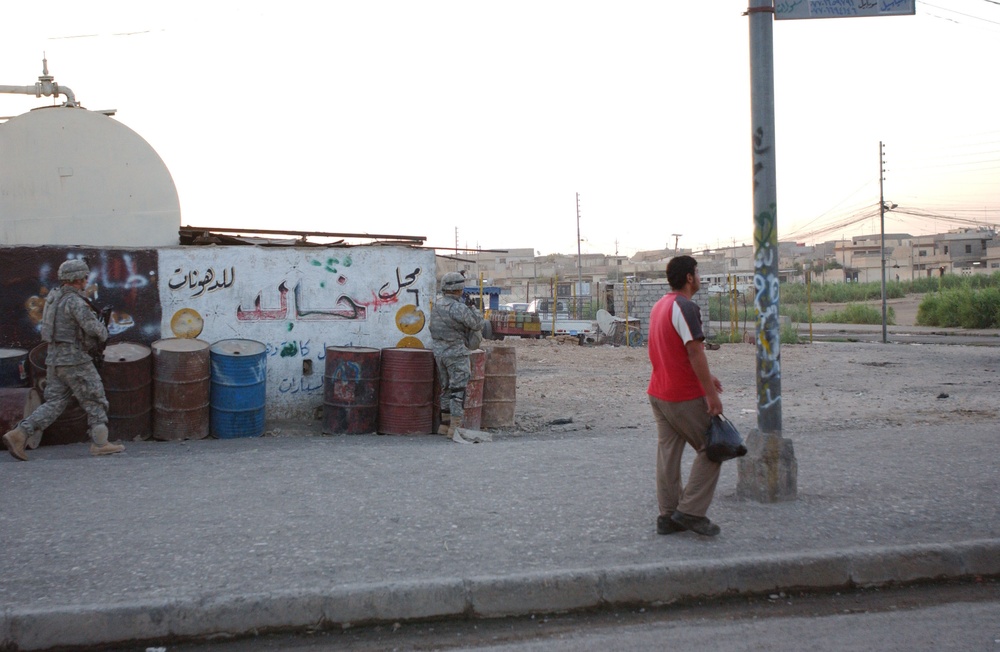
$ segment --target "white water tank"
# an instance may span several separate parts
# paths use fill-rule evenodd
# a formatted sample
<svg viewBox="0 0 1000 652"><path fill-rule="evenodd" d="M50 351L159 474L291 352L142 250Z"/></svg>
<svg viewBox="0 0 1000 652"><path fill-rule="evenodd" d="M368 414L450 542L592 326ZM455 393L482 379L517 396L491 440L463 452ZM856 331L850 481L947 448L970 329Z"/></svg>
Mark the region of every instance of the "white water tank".
<svg viewBox="0 0 1000 652"><path fill-rule="evenodd" d="M152 247L178 245L180 221L180 209L176 190L169 171L154 149L139 135L107 115L73 107L45 107L0 122L0 245L70 245Z"/></svg>

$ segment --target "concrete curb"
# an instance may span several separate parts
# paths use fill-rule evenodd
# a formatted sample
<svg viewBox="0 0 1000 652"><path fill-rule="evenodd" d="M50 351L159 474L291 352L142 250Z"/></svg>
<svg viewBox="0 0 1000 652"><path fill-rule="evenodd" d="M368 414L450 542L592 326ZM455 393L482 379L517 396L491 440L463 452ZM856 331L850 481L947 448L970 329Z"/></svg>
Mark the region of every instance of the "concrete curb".
<svg viewBox="0 0 1000 652"><path fill-rule="evenodd" d="M81 605L41 609L7 609L0 617L0 649L25 650L194 639L217 635L249 635L273 630L302 631L324 627L423 619L469 617L498 617L574 610L615 605L664 604L682 600L798 589L830 589L855 585L875 585L976 576L1000 576L1000 538L951 543L847 549L816 553L747 556L743 558L534 573L506 576L355 585L297 591L281 591L243 596L212 596L154 601L117 606Z"/></svg>

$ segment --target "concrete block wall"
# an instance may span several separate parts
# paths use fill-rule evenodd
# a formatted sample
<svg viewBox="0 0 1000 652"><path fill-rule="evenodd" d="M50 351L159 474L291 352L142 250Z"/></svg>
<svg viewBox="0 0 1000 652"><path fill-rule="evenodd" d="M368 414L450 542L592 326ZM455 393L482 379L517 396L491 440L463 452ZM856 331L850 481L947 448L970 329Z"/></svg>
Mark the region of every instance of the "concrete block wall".
<svg viewBox="0 0 1000 652"><path fill-rule="evenodd" d="M626 289L623 283L616 283L613 289L616 316L625 317L627 312L629 318L636 318L640 320L643 342L648 340L648 328L649 316L652 308L658 300L671 291L669 284L665 280L660 282L644 282L640 283L628 282L626 303ZM695 294L694 299L701 309L704 333L709 337L715 334L716 330L709 321L709 296L707 292L703 291Z"/></svg>

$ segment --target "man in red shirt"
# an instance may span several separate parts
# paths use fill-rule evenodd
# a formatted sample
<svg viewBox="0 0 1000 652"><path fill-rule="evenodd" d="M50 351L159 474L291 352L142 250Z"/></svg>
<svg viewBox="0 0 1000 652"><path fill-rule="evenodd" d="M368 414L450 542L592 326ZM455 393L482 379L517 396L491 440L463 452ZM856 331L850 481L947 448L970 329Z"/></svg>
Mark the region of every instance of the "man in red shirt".
<svg viewBox="0 0 1000 652"><path fill-rule="evenodd" d="M721 382L710 372L705 350L700 307L691 299L701 286L696 259L685 255L672 258L667 265L667 278L672 290L655 304L650 314L648 348L652 369L648 393L658 432L656 479L658 506L657 533L666 534L688 530L707 536L717 535L721 529L706 517L718 481L721 465L709 460L703 451L711 417L722 413ZM697 451L687 484L682 489L681 460L686 443Z"/></svg>

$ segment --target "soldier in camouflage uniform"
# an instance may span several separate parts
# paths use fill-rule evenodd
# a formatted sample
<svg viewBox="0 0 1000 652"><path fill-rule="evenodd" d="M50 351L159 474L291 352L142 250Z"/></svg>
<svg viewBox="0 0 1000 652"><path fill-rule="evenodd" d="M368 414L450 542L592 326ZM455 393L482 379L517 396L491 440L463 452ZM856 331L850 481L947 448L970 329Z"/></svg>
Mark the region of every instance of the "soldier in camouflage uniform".
<svg viewBox="0 0 1000 652"><path fill-rule="evenodd" d="M90 447L91 455L106 455L124 451L124 445L108 442L107 415L108 404L102 382L89 351L105 342L108 337L108 331L89 305L83 293L90 271L84 260L75 259L62 262L57 275L62 285L47 296L43 314L41 332L42 340L48 343L46 361L47 370L43 404L2 438L11 455L20 460L28 461L25 447L30 439L33 445L40 441L41 433L59 417L74 396L87 414L90 435L93 442Z"/></svg>
<svg viewBox="0 0 1000 652"><path fill-rule="evenodd" d="M464 304L461 298L466 279L459 273L451 272L442 277L442 294L435 303L431 312L430 327L436 364L442 389L441 410L450 412L450 420L447 430L442 432L458 443L471 443L460 433L464 416L464 403L466 387L471 378L469 351L479 348L485 321L481 315Z"/></svg>

